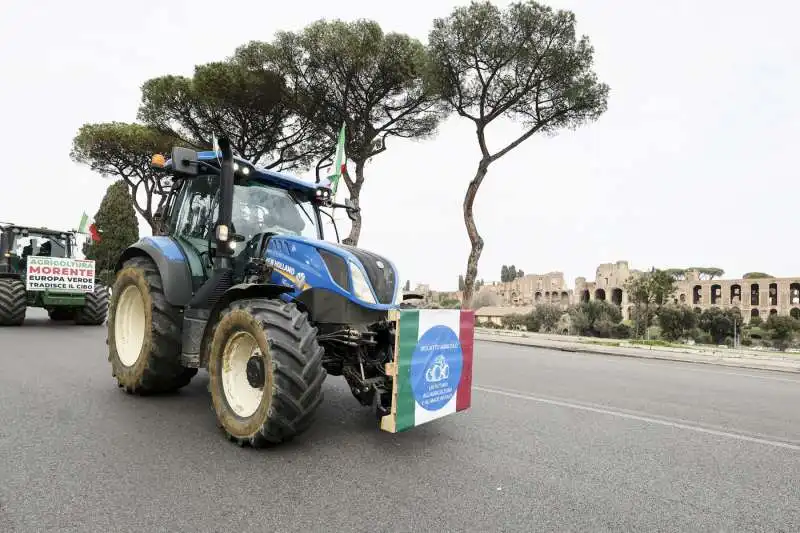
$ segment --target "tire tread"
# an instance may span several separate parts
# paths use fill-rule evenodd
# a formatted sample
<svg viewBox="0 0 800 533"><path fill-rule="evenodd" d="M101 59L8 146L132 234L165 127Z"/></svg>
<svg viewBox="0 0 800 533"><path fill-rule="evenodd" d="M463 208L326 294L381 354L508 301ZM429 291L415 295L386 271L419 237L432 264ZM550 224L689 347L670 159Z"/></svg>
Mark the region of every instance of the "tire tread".
<svg viewBox="0 0 800 533"><path fill-rule="evenodd" d="M152 303L152 343L147 363L137 383L132 386L121 385L128 393L142 395L170 392L187 386L199 369L185 367L180 363L181 337L180 323L181 319L179 308L168 304L163 293L163 282L155 264L151 259L138 256L127 260L123 265L123 269L133 267L140 270L149 287Z"/></svg>
<svg viewBox="0 0 800 533"><path fill-rule="evenodd" d="M102 325L107 319L109 304L109 296L108 289L102 285L96 285L94 292L86 294L84 306L77 311L75 318L76 325Z"/></svg>
<svg viewBox="0 0 800 533"><path fill-rule="evenodd" d="M5 326L14 326L23 324L26 315L27 305L27 295L24 282L17 279L0 279L0 325Z"/></svg>
<svg viewBox="0 0 800 533"><path fill-rule="evenodd" d="M273 383L271 405L267 418L255 434L247 438L239 438L227 433L228 438L241 445L248 444L252 447L259 448L276 445L288 441L307 430L313 422L317 410L324 398L322 386L327 374L322 365L323 349L316 339L318 331L310 322L307 315L294 304L280 300L255 298L233 302L222 314L239 309L247 311L257 320L265 332L272 359Z"/></svg>

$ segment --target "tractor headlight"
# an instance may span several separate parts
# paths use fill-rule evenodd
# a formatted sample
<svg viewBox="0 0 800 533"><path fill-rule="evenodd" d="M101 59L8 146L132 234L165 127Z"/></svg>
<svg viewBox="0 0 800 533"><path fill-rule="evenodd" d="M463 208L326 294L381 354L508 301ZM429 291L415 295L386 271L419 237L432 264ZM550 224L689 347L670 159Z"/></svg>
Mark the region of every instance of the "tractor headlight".
<svg viewBox="0 0 800 533"><path fill-rule="evenodd" d="M331 192L330 188L322 187L318 187L315 192L316 200L320 203L324 205L328 205L332 201Z"/></svg>
<svg viewBox="0 0 800 533"><path fill-rule="evenodd" d="M367 303L374 304L376 303L369 284L361 270L356 264L350 261L349 266L352 281L353 291L356 297Z"/></svg>

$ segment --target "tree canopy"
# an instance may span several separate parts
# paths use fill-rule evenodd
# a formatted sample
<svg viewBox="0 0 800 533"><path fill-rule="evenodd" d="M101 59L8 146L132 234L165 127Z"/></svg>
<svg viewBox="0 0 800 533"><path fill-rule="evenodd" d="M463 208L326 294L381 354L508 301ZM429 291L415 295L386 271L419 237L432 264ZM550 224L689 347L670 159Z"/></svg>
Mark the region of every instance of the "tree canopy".
<svg viewBox="0 0 800 533"><path fill-rule="evenodd" d="M624 283L630 302L636 305L634 318L638 334L640 322L643 327L641 331L646 332L652 318L656 311L669 301L676 291L675 278L668 271L656 269L633 276Z"/></svg>
<svg viewBox="0 0 800 533"><path fill-rule="evenodd" d="M251 42L237 49L232 59L238 64L254 71L271 71L285 73L288 88L303 99L301 111L316 127L321 139L327 141L330 156L342 125L346 125L346 153L355 166L355 178L346 173L343 178L353 201L357 206L365 178L364 168L368 160L386 150L388 137L421 139L433 136L445 112L436 92L426 82L425 74L427 65L425 47L420 41L400 33L384 33L378 23L370 20L358 20L353 22L318 20L299 32L281 31L272 42ZM361 229L361 215L357 214L346 242L357 244Z"/></svg>
<svg viewBox="0 0 800 533"><path fill-rule="evenodd" d="M686 338L690 338L694 329L697 325L698 321L698 315L691 307L684 305L677 306L673 305L666 305L661 307L658 311L657 317L663 338L669 341L675 341Z"/></svg>
<svg viewBox="0 0 800 533"><path fill-rule="evenodd" d="M242 157L264 167L279 170L307 169L321 153L320 140L312 120L305 116L304 99L290 89L284 76L268 69L249 69L232 61L210 63L196 66L193 77L167 75L147 80L142 87L142 99L137 118L149 126L193 145L212 149L212 135L226 134L230 139L233 150Z"/></svg>
<svg viewBox="0 0 800 533"><path fill-rule="evenodd" d="M515 280L515 279L523 277L524 273L521 269L517 269L514 265L506 266L508 265L502 265L501 272L501 282L510 282ZM477 283L476 286L477 289Z"/></svg>
<svg viewBox="0 0 800 533"><path fill-rule="evenodd" d="M156 153L168 153L178 140L173 136L144 125L115 122L110 123L86 124L81 127L73 141L71 157L74 161L85 164L105 177L121 177L130 189L130 199L134 208L151 226L156 234L158 229L153 216L163 195L167 190L163 176L153 171L150 167L152 155Z"/></svg>
<svg viewBox="0 0 800 533"><path fill-rule="evenodd" d="M473 216L474 199L490 165L537 133L552 133L565 128L573 128L599 117L607 108L608 85L598 82L592 68L594 51L587 37L576 37L574 13L562 10L557 11L531 0L513 3L503 10L489 2L473 1L469 6L456 8L449 16L435 20L429 38L432 77L446 102L454 112L473 123L481 156L475 174L468 185L463 204L463 214L471 245L465 280L465 303L471 298L484 241L479 234ZM522 132L504 147L492 148L487 138L487 127L498 118L510 119L522 124Z"/></svg>
<svg viewBox="0 0 800 533"><path fill-rule="evenodd" d="M743 279L756 279L773 278L774 276L768 274L763 272L748 272L743 275Z"/></svg>
<svg viewBox="0 0 800 533"><path fill-rule="evenodd" d="M678 268L671 268L669 269L665 269L664 272L671 276L677 281L682 281L686 279L686 269Z"/></svg>
<svg viewBox="0 0 800 533"><path fill-rule="evenodd" d="M684 270L693 270L698 272L700 279L713 280L713 279L722 277L724 274L724 270L716 267L690 267Z"/></svg>

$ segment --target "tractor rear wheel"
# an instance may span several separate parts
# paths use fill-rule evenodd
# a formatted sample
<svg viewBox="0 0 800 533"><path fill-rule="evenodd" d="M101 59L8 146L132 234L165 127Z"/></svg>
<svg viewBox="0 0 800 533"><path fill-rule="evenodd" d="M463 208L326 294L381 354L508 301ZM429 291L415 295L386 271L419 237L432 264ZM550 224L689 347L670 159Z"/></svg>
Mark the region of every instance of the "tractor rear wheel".
<svg viewBox="0 0 800 533"><path fill-rule="evenodd" d="M209 386L213 406L220 425L230 439L241 446L248 444L256 449L288 441L308 429L323 398L322 385L327 375L322 365L323 348L316 342L317 329L310 324L308 316L294 305L279 300L261 299L248 299L234 302L224 309L212 335L208 362Z"/></svg>
<svg viewBox="0 0 800 533"><path fill-rule="evenodd" d="M83 307L79 309L75 315L76 324L81 325L102 325L106 320L108 314L109 304L109 298L108 289L104 286L99 284L95 284L94 292L85 294L85 302Z"/></svg>
<svg viewBox="0 0 800 533"><path fill-rule="evenodd" d="M173 391L186 386L197 372L197 368L185 368L180 363L181 335L180 310L167 302L164 295L162 278L154 262L146 257L135 257L126 261L118 274L112 290L108 323L109 360L112 366L112 374L127 392L141 395Z"/></svg>
<svg viewBox="0 0 800 533"><path fill-rule="evenodd" d="M21 280L15 279L0 279L0 326L11 326L23 324L25 318L27 306L27 297L25 285Z"/></svg>

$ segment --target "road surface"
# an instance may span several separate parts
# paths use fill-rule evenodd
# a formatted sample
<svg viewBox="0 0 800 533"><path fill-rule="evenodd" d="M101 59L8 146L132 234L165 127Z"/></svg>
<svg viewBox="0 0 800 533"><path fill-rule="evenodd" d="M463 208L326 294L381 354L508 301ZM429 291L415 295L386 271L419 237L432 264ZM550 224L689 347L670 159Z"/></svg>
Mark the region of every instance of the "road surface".
<svg viewBox="0 0 800 533"><path fill-rule="evenodd" d="M325 388L326 400L315 427L294 443L270 451L241 449L225 440L216 427L203 371L181 394L156 398L128 397L114 385L106 358L105 329L55 325L35 310L28 313L33 319L21 328L0 331L0 531L359 531L800 531L800 375L561 352L484 342L476 343L473 409L396 436L378 431L372 411L360 407L339 378L329 378Z"/></svg>

